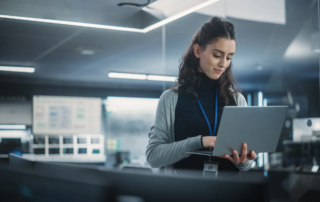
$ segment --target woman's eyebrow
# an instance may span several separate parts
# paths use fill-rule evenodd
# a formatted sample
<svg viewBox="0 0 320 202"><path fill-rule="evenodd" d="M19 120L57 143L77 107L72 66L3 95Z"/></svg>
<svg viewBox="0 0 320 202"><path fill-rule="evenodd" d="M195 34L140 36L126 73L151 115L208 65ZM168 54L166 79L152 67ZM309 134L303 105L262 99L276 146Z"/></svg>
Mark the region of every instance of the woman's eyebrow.
<svg viewBox="0 0 320 202"><path fill-rule="evenodd" d="M221 54L225 54L226 53L221 50L217 49L213 49L213 50L223 53ZM230 53L227 55L234 55L234 53Z"/></svg>

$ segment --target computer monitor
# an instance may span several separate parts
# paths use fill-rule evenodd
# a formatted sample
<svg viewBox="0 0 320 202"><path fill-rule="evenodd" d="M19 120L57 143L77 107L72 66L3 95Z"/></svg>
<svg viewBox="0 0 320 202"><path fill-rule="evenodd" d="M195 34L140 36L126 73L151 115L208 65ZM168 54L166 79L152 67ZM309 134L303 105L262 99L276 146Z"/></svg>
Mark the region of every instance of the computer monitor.
<svg viewBox="0 0 320 202"><path fill-rule="evenodd" d="M13 151L20 151L22 150L21 145L21 138L2 138L1 140L0 149L0 153L3 154L8 154Z"/></svg>

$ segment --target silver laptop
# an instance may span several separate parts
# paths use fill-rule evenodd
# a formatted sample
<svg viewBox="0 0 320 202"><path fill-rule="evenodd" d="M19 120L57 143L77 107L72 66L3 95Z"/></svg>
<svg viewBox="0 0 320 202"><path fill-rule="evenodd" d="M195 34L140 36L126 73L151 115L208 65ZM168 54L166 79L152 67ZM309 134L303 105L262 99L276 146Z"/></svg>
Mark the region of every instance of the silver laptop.
<svg viewBox="0 0 320 202"><path fill-rule="evenodd" d="M236 150L241 155L242 143L246 143L248 147L248 154L252 149L255 153L266 152L275 152L286 116L287 106L248 107L226 106L223 111L220 124L217 135L215 146L212 151L198 151L188 152L186 153L213 156L218 156L227 154L232 155L232 150Z"/></svg>

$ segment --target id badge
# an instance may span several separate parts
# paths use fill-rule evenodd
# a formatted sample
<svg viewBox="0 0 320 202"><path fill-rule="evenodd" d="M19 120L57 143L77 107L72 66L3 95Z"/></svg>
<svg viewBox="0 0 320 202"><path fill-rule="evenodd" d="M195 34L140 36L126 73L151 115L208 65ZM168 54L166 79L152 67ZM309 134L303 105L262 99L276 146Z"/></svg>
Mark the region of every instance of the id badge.
<svg viewBox="0 0 320 202"><path fill-rule="evenodd" d="M216 178L217 178L218 174L218 166L219 162L209 161L205 161L204 164L203 177Z"/></svg>

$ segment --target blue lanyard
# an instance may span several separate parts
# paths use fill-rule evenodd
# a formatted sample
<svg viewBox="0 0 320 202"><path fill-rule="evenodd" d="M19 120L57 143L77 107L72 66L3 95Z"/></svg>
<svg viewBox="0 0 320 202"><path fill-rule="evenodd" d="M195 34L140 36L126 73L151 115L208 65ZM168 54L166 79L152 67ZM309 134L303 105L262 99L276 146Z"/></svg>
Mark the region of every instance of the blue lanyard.
<svg viewBox="0 0 320 202"><path fill-rule="evenodd" d="M210 134L210 136L214 136L216 132L217 124L217 119L218 103L218 88L216 91L216 95L215 110L215 124L214 131L211 130L211 126L207 117L201 104L199 99L198 98L198 103L205 118L207 122L209 128Z"/></svg>

